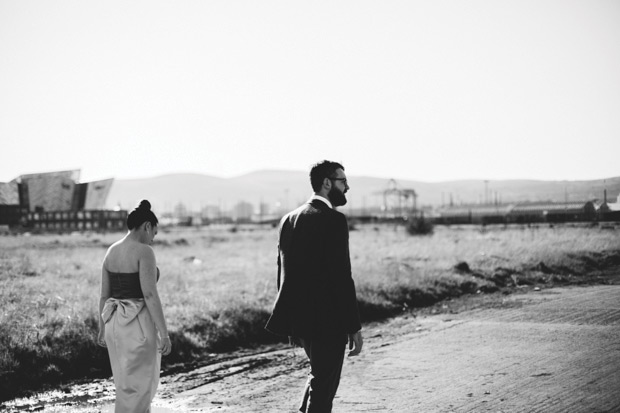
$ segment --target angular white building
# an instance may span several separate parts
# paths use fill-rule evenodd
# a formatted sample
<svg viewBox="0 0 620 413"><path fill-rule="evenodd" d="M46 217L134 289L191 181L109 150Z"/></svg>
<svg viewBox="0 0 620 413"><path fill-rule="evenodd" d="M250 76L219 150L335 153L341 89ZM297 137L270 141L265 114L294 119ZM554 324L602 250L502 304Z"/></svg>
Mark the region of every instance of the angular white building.
<svg viewBox="0 0 620 413"><path fill-rule="evenodd" d="M114 180L110 179L83 183L79 182L80 170L62 171L22 175L7 183L0 183L0 225L15 226L19 224L24 225L33 224L42 228L56 228L75 227L79 229L89 229L87 224L91 221L90 227L109 227L108 220L120 218L125 214L111 213L114 211L104 211L107 199ZM119 222L114 222L113 227L123 226ZM83 211L92 211L87 214Z"/></svg>

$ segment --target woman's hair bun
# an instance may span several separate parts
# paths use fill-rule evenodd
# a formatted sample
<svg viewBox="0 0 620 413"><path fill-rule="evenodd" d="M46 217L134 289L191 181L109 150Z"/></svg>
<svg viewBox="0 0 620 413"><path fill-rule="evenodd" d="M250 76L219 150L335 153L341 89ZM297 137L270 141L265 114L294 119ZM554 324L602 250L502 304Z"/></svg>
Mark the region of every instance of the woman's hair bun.
<svg viewBox="0 0 620 413"><path fill-rule="evenodd" d="M152 210L151 209L151 205L149 201L147 200L141 200L137 209L148 211Z"/></svg>
<svg viewBox="0 0 620 413"><path fill-rule="evenodd" d="M158 225L158 220L154 213L151 210L151 205L148 200L144 199L139 204L136 208L128 214L127 219L127 226L129 230L139 227L143 223L149 221L153 226Z"/></svg>

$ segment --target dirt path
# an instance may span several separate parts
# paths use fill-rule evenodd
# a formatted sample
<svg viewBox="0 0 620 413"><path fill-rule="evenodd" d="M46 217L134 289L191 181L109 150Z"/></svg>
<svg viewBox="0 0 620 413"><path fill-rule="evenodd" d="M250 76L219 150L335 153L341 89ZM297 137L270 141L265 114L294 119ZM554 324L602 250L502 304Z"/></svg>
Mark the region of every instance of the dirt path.
<svg viewBox="0 0 620 413"><path fill-rule="evenodd" d="M471 311L418 318L398 318L390 322L366 328L366 340L363 355L345 360L344 374L334 407L336 413L368 412L620 412L620 286L596 286L598 287L554 289L506 298L509 308ZM305 380L307 365L301 350L286 349L236 359L183 374L165 378L157 403L161 411L241 412L294 412Z"/></svg>
<svg viewBox="0 0 620 413"><path fill-rule="evenodd" d="M465 311L421 317L406 316L364 327L365 343L361 356L346 359L341 384L334 405L334 413L379 412L496 412L550 413L583 412L591 413L620 412L620 285L560 288L507 296L498 308ZM162 378L152 413L191 412L295 412L306 377L308 366L302 350L280 346L252 352L222 355L203 367L184 373L171 374ZM28 411L85 413L110 411L110 402L115 397L111 380L99 380L35 397L9 407L7 411Z"/></svg>

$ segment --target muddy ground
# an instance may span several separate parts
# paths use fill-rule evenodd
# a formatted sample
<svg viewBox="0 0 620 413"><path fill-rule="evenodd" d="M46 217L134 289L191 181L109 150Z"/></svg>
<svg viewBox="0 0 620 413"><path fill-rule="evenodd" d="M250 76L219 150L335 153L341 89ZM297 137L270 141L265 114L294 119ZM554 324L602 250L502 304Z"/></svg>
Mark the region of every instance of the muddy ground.
<svg viewBox="0 0 620 413"><path fill-rule="evenodd" d="M408 314L385 322L364 326L365 344L361 356L346 359L340 388L334 404L335 413L369 412L620 412L620 285L560 288L496 297L487 302L458 300L425 310L426 314ZM163 376L153 412L295 412L306 377L308 365L302 350L280 345L246 352L218 356L198 368ZM114 395L110 379L84 383L4 405L4 411L83 412L109 411Z"/></svg>

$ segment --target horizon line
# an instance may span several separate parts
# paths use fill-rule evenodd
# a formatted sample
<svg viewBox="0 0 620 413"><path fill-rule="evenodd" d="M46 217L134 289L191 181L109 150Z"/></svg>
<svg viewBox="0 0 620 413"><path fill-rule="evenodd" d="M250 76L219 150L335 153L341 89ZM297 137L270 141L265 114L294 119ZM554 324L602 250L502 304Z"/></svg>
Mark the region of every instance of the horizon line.
<svg viewBox="0 0 620 413"><path fill-rule="evenodd" d="M417 179L405 177L392 177L364 174L354 174L350 177L361 178L380 179L402 181L408 181L433 184L453 182L464 182L487 181L491 182L508 181L525 181L548 182L573 182L602 181L620 179L620 175L599 178L561 179L529 178L522 177L518 178L458 178L433 180ZM273 173L277 172L288 173L302 173L306 174L309 172L299 169L262 168L238 174L225 176L220 176L202 172L188 171L168 172L139 177L120 177L112 176L102 177L95 179L79 179L79 182L93 182L111 179L127 181L134 180L145 180L177 175L191 175L207 177L225 180L235 179L254 174L261 173ZM30 175L77 171L82 175L82 168L67 168L69 169L48 170L44 172L30 172L20 174L7 181L0 181L6 183L16 180L25 175Z"/></svg>

